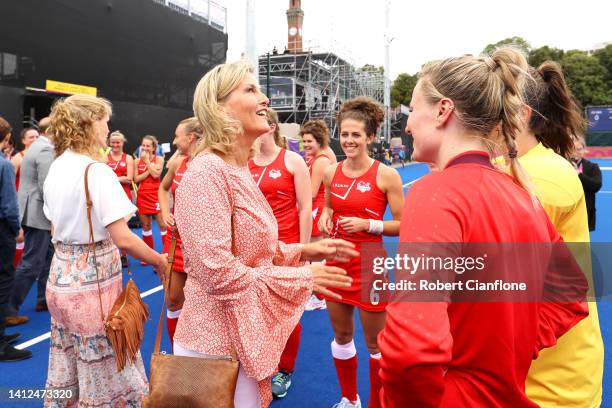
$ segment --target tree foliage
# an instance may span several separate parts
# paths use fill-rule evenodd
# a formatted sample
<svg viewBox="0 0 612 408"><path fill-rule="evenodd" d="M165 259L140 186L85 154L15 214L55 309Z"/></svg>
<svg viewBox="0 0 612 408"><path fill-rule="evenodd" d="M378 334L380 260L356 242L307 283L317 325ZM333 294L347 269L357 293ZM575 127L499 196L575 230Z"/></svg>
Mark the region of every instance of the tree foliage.
<svg viewBox="0 0 612 408"><path fill-rule="evenodd" d="M524 39L520 37L515 36L513 37L505 39L492 44L488 44L484 49L482 53L487 55L491 55L495 50L497 48L504 46L513 46L518 48L523 51L527 56L531 50L531 45Z"/></svg>
<svg viewBox="0 0 612 408"><path fill-rule="evenodd" d="M606 71L606 80L609 92L612 90L612 44L608 44L605 48L595 51L594 56L598 59L600 64L603 66Z"/></svg>
<svg viewBox="0 0 612 408"><path fill-rule="evenodd" d="M417 81L417 75L412 75L405 73L401 73L394 81L391 88L391 106L396 107L400 104L408 106L410 102L412 95L413 90L416 85Z"/></svg>
<svg viewBox="0 0 612 408"><path fill-rule="evenodd" d="M487 45L482 52L490 55L496 48L506 45L517 47L523 51L527 57L530 65L536 68L545 61L552 60L560 63L566 77L567 82L575 97L583 107L590 105L612 105L612 43L596 51L591 55L584 51L574 50L566 51L548 46L533 48L525 39L515 36ZM393 82L391 90L391 103L394 108L400 104L408 105L417 81L417 76L402 72ZM366 65L362 69L366 67L376 69L373 65Z"/></svg>
<svg viewBox="0 0 612 408"><path fill-rule="evenodd" d="M537 68L545 61L550 60L555 61L560 63L564 55L564 51L556 48L547 46L542 47L530 50L528 57L529 64L533 67Z"/></svg>
<svg viewBox="0 0 612 408"><path fill-rule="evenodd" d="M610 90L606 83L606 70L597 58L589 55L583 51L573 50L565 53L561 61L562 66L568 83L575 97L580 101L583 106L592 105L608 104L612 102Z"/></svg>
<svg viewBox="0 0 612 408"><path fill-rule="evenodd" d="M358 69L357 70L361 72L368 72L384 74L384 66L379 66L377 67L371 64L365 64L364 66Z"/></svg>

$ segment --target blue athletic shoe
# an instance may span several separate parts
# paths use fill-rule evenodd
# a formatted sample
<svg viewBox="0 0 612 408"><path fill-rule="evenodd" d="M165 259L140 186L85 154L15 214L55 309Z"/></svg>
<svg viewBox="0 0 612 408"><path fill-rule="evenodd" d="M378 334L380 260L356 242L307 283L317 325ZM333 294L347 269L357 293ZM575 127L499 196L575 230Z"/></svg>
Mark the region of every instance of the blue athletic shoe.
<svg viewBox="0 0 612 408"><path fill-rule="evenodd" d="M272 392L274 399L279 399L285 397L291 385L291 380L292 374L281 371L272 377Z"/></svg>

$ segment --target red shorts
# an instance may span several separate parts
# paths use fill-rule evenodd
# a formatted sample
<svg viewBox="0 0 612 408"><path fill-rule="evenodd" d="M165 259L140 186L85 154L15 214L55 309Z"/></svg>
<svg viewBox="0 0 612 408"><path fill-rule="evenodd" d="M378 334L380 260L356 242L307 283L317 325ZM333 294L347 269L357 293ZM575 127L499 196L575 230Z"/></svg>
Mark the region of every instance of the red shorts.
<svg viewBox="0 0 612 408"><path fill-rule="evenodd" d="M139 214L144 215L151 215L160 213L160 208L158 198L158 190L141 190L139 189L137 193L137 205Z"/></svg>
<svg viewBox="0 0 612 408"><path fill-rule="evenodd" d="M330 289L342 296L341 300L334 299L322 296L324 299L355 306L363 310L371 312L384 312L388 301L388 297L386 293L382 294L375 291L373 287L374 280L381 279L387 280L384 275L375 275L370 268L366 269L362 269L362 254L345 263L333 262L326 262L327 265L334 266L344 269L353 280L351 286L345 289ZM386 257L386 252L381 242L380 247L375 249L368 245L368 253L363 255L370 259L374 257ZM355 243L357 252L361 250L361 243ZM372 265L372 261L364 260L363 265Z"/></svg>
<svg viewBox="0 0 612 408"><path fill-rule="evenodd" d="M179 234L177 234L177 239L175 252L174 257L173 272L185 273L184 266L184 260L182 252L182 242ZM163 238L163 248L162 253L169 253L172 237L172 230L167 228L167 234Z"/></svg>

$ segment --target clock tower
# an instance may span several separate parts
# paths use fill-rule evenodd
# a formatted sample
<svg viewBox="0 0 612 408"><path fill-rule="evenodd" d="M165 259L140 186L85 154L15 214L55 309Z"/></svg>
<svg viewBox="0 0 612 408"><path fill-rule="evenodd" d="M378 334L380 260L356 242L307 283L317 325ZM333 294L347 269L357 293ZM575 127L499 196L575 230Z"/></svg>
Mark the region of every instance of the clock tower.
<svg viewBox="0 0 612 408"><path fill-rule="evenodd" d="M292 53L302 53L302 26L304 13L301 9L301 0L290 0L290 6L287 11L288 31L288 51Z"/></svg>

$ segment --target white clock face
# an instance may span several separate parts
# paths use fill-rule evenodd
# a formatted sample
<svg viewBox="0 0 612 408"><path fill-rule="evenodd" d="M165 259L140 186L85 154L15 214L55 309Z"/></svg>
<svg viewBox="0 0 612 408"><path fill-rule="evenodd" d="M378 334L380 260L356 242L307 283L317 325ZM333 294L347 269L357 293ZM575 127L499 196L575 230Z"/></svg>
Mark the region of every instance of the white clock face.
<svg viewBox="0 0 612 408"><path fill-rule="evenodd" d="M289 30L289 35L294 36L296 35L298 31L295 27L291 27Z"/></svg>

